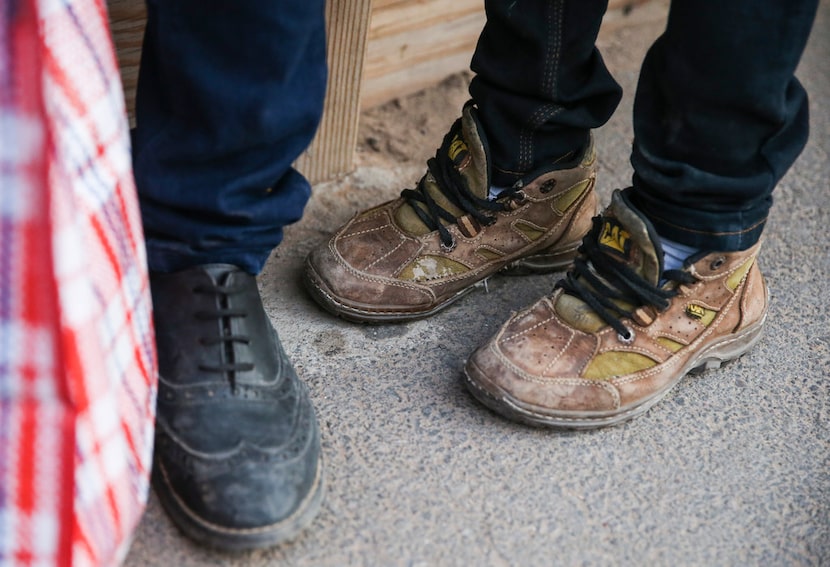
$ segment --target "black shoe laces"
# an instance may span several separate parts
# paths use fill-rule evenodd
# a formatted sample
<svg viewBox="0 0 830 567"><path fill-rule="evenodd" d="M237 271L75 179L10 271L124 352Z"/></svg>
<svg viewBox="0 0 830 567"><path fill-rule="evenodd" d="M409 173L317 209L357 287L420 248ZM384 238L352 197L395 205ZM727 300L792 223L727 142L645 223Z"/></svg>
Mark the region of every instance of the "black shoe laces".
<svg viewBox="0 0 830 567"><path fill-rule="evenodd" d="M575 261L573 268L555 286L584 301L605 322L617 331L621 339L627 341L633 339L632 331L623 324L621 318L631 318L636 308L649 305L662 312L669 307L669 299L677 295L678 291L669 287L658 287L649 282L624 263L616 259L602 250L597 238L602 227L602 217L597 216L593 218L593 228L584 239L579 249L580 254ZM689 272L682 270L665 270L662 275L664 280L687 284L695 283L696 279ZM616 300L635 306L630 310L624 309L612 300Z"/></svg>
<svg viewBox="0 0 830 567"><path fill-rule="evenodd" d="M207 320L221 320L222 335L216 336L199 338L201 344L207 346L224 345L225 358L227 362L215 365L199 364L200 370L207 372L229 373L232 381L234 372L250 371L254 369L254 364L250 362L237 362L234 347L234 343L250 344L250 339L247 335L233 334L231 330L231 319L236 318L244 318L249 314L243 309L230 309L229 304L229 297L244 291L243 287L212 284L204 284L194 287L193 292L198 293L219 296L219 308L209 311L200 311L195 314L197 318Z"/></svg>
<svg viewBox="0 0 830 567"><path fill-rule="evenodd" d="M496 217L487 214L487 210L493 212L507 210L510 199L521 199L523 195L517 187L509 188L502 191L496 200L482 199L473 194L466 179L458 170L455 163L449 158L449 148L457 131L461 131L459 119L445 137L435 156L427 161L428 170L439 189L453 205L467 213L483 226L490 225L496 221ZM459 218L438 205L428 191L426 180L428 176L423 176L416 189L404 189L400 195L409 203L421 220L431 231L438 230L443 247L451 251L455 245L454 238L442 221L452 224L457 222ZM425 210L416 203L427 205Z"/></svg>

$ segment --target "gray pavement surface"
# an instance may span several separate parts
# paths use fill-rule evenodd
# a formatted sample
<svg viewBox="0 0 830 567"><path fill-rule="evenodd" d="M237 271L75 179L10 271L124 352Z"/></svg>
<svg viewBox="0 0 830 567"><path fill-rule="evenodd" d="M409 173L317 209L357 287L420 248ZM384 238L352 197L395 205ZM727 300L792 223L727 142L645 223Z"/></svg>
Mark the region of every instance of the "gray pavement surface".
<svg viewBox="0 0 830 567"><path fill-rule="evenodd" d="M772 293L772 302L765 337L753 351L726 367L683 380L667 398L643 416L618 427L591 432L565 433L534 429L505 421L476 403L463 388L459 375L466 356L512 313L552 289L552 277L493 277L488 286L429 320L389 326L360 326L335 319L320 310L303 290L299 275L305 254L356 211L390 197L416 181L424 164L421 159L390 166L365 166L344 179L317 187L304 219L290 229L259 279L267 308L300 375L309 385L321 424L328 492L322 511L313 525L293 542L273 549L238 555L207 552L179 535L153 496L125 565L145 566L556 565L830 565L830 309L830 165L830 3L824 2L798 75L811 94L812 134L808 147L779 186L760 261ZM601 160L600 189L604 201L630 178L631 106L640 60L663 26L660 21L616 30L601 41L605 58L627 94L612 121L596 133ZM434 127L423 157L430 156L464 99L460 94L444 123Z"/></svg>

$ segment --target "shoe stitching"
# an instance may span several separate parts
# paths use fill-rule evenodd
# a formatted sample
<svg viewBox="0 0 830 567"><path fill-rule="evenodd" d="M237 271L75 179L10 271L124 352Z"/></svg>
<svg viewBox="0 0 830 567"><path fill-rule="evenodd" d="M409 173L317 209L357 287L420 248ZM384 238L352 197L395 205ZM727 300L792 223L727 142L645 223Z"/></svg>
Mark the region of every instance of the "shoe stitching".
<svg viewBox="0 0 830 567"><path fill-rule="evenodd" d="M200 451L190 446L185 440L180 437L162 416L157 416L158 426L174 445L177 451L183 453L189 458L216 465L217 461L221 461L229 466L250 457L251 453L255 454L262 462L269 462L275 460L284 463L296 460L300 454L283 458L283 454L298 446L307 447L312 437L311 433L306 425L312 423L311 412L305 403L301 405L295 413L291 426L290 435L282 445L273 448L261 447L243 440L238 443L233 447L219 454ZM307 401L304 395L298 392L301 400ZM176 404L181 407L188 404Z"/></svg>
<svg viewBox="0 0 830 567"><path fill-rule="evenodd" d="M340 254L335 247L335 239L329 240L329 249L338 263L348 272L359 279L365 281L407 289L420 292L425 295L434 299L434 295L430 290L395 279L388 278L384 278L377 276L371 276L357 270L350 265ZM410 262L419 256L420 251L410 258Z"/></svg>
<svg viewBox="0 0 830 567"><path fill-rule="evenodd" d="M607 381L586 379L579 377L551 377L537 376L529 373L519 368L501 352L497 345L490 345L490 349L501 362L513 373L525 381L547 386L556 385L583 386L602 389L606 391L619 400L618 394L614 385Z"/></svg>
<svg viewBox="0 0 830 567"><path fill-rule="evenodd" d="M355 235L383 229L389 226L404 240L412 238L399 230L392 221L381 227L347 235L339 235L331 240L329 248L338 258L341 265L354 275L358 275L361 279L378 283L400 282L401 280L394 279L389 282L367 274L364 276L362 272L352 267L336 249L334 242L338 237L342 239ZM556 244L556 239L549 244L545 244L560 228L563 223L571 216L558 213L553 209L558 218L556 223L546 230L544 235L535 241L531 241L511 224L511 229L529 244L539 244L540 250ZM419 257L426 254L437 255L455 260L452 255L447 255L438 249L430 247L423 248L427 245L423 241L426 236L434 236L435 231L414 239L422 242L422 248L411 255L402 263L401 270ZM485 238L488 227L483 227L479 234L472 238L465 237L454 224L448 227L455 238L460 238L467 242L478 243ZM552 200L561 193L557 193L545 199L536 200L514 211L499 211L495 214L504 217L517 216L524 213L533 203L540 204L547 200ZM526 246L514 251L506 253L504 257L493 261L493 265L504 261L505 264L525 256L530 252ZM469 276L489 266L486 262L483 266L474 267L465 265L471 272L442 280L444 282L451 283L465 279ZM577 201L573 214L576 215L576 210L590 191L585 191L584 195ZM562 192L569 190L583 180L576 182ZM420 289L405 285L399 285L411 289ZM504 251L493 248L503 254ZM388 213L387 209L382 211L384 213ZM400 269L396 274L400 273Z"/></svg>
<svg viewBox="0 0 830 567"><path fill-rule="evenodd" d="M438 299L431 289L409 284L397 279L387 279L364 274L352 267L336 249L336 243L353 223L354 219L329 241L328 246L330 251L342 268L360 280L417 291L434 302ZM483 279L477 276L483 271L495 267L494 273L518 259L531 256L533 251L524 247L490 263L486 263L464 274L441 281L445 283L453 283L476 276L476 280L469 287ZM538 250L543 250L555 245L565 232L554 237L564 221L572 222L573 217L592 191L590 186L572 207L573 213L569 215L558 214L559 219L547 232L544 236L533 243L538 245ZM314 288L332 303L344 311L369 315L409 315L416 316L420 312L379 310L375 311L351 307L335 299L333 295L325 291L316 281L312 281ZM465 288L455 291L447 300L434 304L435 308L427 312L433 312L453 302ZM422 242L422 247L414 252L402 265L401 269L430 249L424 249ZM499 211L503 216L514 216L524 212L530 204L513 211ZM480 242L485 236L482 230L473 240L462 236L466 242ZM389 207L379 209L373 216L385 214L391 222ZM388 223L402 239L409 237L400 231L393 222ZM556 192L545 199L533 200L537 202L551 201L561 192ZM568 190L585 179L579 179L564 191ZM315 271L315 279L319 279ZM452 225L449 229L456 229Z"/></svg>
<svg viewBox="0 0 830 567"><path fill-rule="evenodd" d="M550 238L558 229L564 220L564 216L547 234L535 241L530 241L522 247L511 252L506 253L503 257L481 265L474 267L463 264L470 270L465 273L447 277L441 280L442 283L453 283L477 277L482 272L496 267L493 273L513 261L529 256L532 251L537 250L542 250L555 244L558 240L554 238L552 243L547 243ZM426 248L414 257L426 255L435 255L458 261L452 254L447 254L434 248ZM476 239L464 239L476 243L477 235ZM451 231L455 232L455 227L451 227ZM539 245L537 247L529 246L531 244ZM406 262L404 266L408 265L411 262ZM504 264L499 267L498 264Z"/></svg>
<svg viewBox="0 0 830 567"><path fill-rule="evenodd" d="M617 384L626 384L649 378L675 366L691 360L695 359L694 355L682 361L680 356L675 356L671 357L665 362L658 365L652 369L612 379ZM703 342L712 334L729 312L738 298L737 288L736 291L708 327L696 338L681 350L690 349L698 349L698 355ZM718 344L727 344L742 337L736 337Z"/></svg>
<svg viewBox="0 0 830 567"><path fill-rule="evenodd" d="M721 231L715 232L709 231L697 230L680 226L673 223L660 216L655 214L650 210L648 214L653 221L658 221L663 224L684 232L715 236L730 236L747 234L751 232L768 221L768 217L765 217L751 226L745 229L734 231Z"/></svg>
<svg viewBox="0 0 830 567"><path fill-rule="evenodd" d="M542 326L555 319L555 316L552 315L547 318L522 331L514 333L508 336L499 337L499 342L506 342L511 341L528 333ZM511 323L516 319L523 317L527 314L531 313L539 302L527 310L519 313L513 318L511 318L510 323Z"/></svg>
<svg viewBox="0 0 830 567"><path fill-rule="evenodd" d="M368 270L374 267L374 266L388 257L403 246L406 242L406 240L401 240L401 242L384 255L378 258L373 262L363 269Z"/></svg>
<svg viewBox="0 0 830 567"><path fill-rule="evenodd" d="M620 346L612 344L607 344L605 340L600 340L598 348L594 356L611 352L632 352L641 354L653 359L656 353L643 347L633 344ZM649 338L651 342L659 345L654 338L645 333L645 329L637 325L630 325L636 329L635 335L640 332ZM616 331L610 328L607 328L596 334L598 338L605 338L610 332L616 335ZM664 361L656 360L656 364L660 364ZM616 342L616 338L611 339Z"/></svg>
<svg viewBox="0 0 830 567"><path fill-rule="evenodd" d="M723 340L714 342L697 352L697 356L692 356L683 361L688 370L678 375L669 375L668 377L676 383L690 371L695 368L711 347L728 345L739 341L745 338L745 336L756 332L756 327L762 327L767 314L760 320L760 324L745 328L744 332L733 333L737 336L730 337ZM650 378L660 372L654 372L644 376L630 375L630 377L618 380L614 379L613 382L617 385L623 385L638 381L645 378ZM676 360L670 362L676 363Z"/></svg>
<svg viewBox="0 0 830 567"><path fill-rule="evenodd" d="M375 232L386 230L390 226L386 225L381 226L369 229L366 229L359 231L341 235L340 234L339 239L343 240L351 238L357 236L359 236Z"/></svg>
<svg viewBox="0 0 830 567"><path fill-rule="evenodd" d="M567 352L576 335L576 333L572 331L567 341L558 352L554 358L549 362L541 372L541 376L545 376L553 365L556 362L560 359L565 352Z"/></svg>
<svg viewBox="0 0 830 567"><path fill-rule="evenodd" d="M479 384L465 372L466 382L491 401L497 407L502 411L506 405L513 414L519 416L523 419L534 418L540 418L534 423L541 423L556 426L560 423L589 423L594 424L598 427L604 424L611 425L627 420L630 413L636 416L635 412L642 406L637 406L616 414L608 414L609 409L595 412L604 415L596 418L584 417L586 418L567 417L560 415L550 415L527 409L514 403L512 396L500 389L504 397L498 398ZM617 396L616 401L617 408L621 404Z"/></svg>
<svg viewBox="0 0 830 567"><path fill-rule="evenodd" d="M701 280L705 282L710 282L721 278L728 279L728 276L736 272L746 263L750 261L755 262L757 258L757 251L755 253L742 259L736 259L736 265L724 272L716 273L707 276L700 274L692 265L690 272L692 273ZM747 271L747 275L751 269L751 267Z"/></svg>
<svg viewBox="0 0 830 567"><path fill-rule="evenodd" d="M315 282L311 281L315 290L324 296L323 300L339 309L338 314L355 314L371 316L378 316L382 319L386 318L382 316L396 317L402 319L418 319L423 318L438 312L447 307L467 293L472 291L473 287L469 286L460 290L443 301L436 303L430 305L431 309L423 311L373 310L361 309L344 304L327 292Z"/></svg>
<svg viewBox="0 0 830 567"><path fill-rule="evenodd" d="M683 312L687 309L689 305L697 305L713 311L719 312L723 308L701 300L696 300L691 297L682 299L687 299L683 305Z"/></svg>

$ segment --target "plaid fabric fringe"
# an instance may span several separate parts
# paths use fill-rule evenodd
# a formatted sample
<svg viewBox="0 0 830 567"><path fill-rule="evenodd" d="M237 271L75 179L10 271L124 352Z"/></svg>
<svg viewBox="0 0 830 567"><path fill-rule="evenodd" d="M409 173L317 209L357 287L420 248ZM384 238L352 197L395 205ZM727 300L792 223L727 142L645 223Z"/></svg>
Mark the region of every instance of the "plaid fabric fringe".
<svg viewBox="0 0 830 567"><path fill-rule="evenodd" d="M130 163L128 124L103 0L0 0L0 565L116 565L122 560L148 497L154 419L156 366L144 246Z"/></svg>

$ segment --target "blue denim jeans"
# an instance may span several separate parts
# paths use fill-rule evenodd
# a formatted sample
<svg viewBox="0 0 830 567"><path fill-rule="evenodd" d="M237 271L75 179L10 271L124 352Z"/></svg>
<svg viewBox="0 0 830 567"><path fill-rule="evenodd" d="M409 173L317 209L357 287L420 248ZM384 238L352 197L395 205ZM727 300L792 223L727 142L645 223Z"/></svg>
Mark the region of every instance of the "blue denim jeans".
<svg viewBox="0 0 830 567"><path fill-rule="evenodd" d="M133 132L134 167L147 243L149 267L155 271L173 271L194 265L216 262L233 263L252 273L257 273L282 237L282 227L299 219L310 194L309 184L291 165L312 139L320 120L326 81L325 0L147 0L148 16L136 102L136 127Z"/></svg>
<svg viewBox="0 0 830 567"><path fill-rule="evenodd" d="M631 158L634 170L631 197L664 237L709 250L728 251L746 249L759 240L772 202L772 190L804 147L808 134L807 95L794 74L817 11L817 0L673 0L665 32L655 43L644 61L636 94L633 120L635 135ZM491 151L495 184L506 185L525 172L582 146L590 129L600 127L615 110L622 92L609 74L594 44L607 0L485 0L488 18L471 66L476 75L469 89L478 106Z"/></svg>

